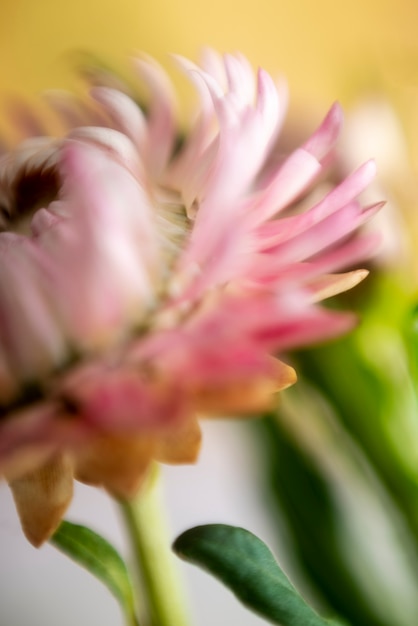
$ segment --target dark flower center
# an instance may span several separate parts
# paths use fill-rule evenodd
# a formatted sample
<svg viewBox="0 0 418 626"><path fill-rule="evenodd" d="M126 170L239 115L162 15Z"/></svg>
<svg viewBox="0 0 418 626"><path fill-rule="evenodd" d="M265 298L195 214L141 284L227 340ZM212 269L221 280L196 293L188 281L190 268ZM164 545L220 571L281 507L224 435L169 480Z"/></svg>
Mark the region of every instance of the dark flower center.
<svg viewBox="0 0 418 626"><path fill-rule="evenodd" d="M55 167L39 169L32 169L29 171L23 171L15 178L7 188L7 193L0 201L0 231L12 231L24 234L29 233L31 219L35 212L41 208L46 207L57 198L61 183L59 173Z"/></svg>

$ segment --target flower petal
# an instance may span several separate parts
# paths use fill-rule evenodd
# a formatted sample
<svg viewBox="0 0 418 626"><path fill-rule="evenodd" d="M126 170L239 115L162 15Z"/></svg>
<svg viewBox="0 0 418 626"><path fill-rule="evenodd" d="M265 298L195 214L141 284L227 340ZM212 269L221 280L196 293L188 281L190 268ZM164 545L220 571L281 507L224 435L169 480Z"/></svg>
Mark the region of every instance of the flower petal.
<svg viewBox="0 0 418 626"><path fill-rule="evenodd" d="M72 464L66 456L55 456L38 469L25 476L10 482L11 488L24 533L28 539L34 546L38 547L51 536L58 526L72 498L73 490L73 469Z"/></svg>
<svg viewBox="0 0 418 626"><path fill-rule="evenodd" d="M79 449L75 457L75 477L82 482L93 485L101 485L116 497L127 498L134 497L144 478L154 451L153 439L142 435L136 436L130 435L104 435L95 437L92 441Z"/></svg>
<svg viewBox="0 0 418 626"><path fill-rule="evenodd" d="M175 96L171 85L165 73L157 62L150 57L143 55L133 60L135 68L150 90L151 94L151 102L148 117L147 132L147 142L144 157L148 164L149 172L152 176L158 179L167 163L172 151L175 139Z"/></svg>
<svg viewBox="0 0 418 626"><path fill-rule="evenodd" d="M115 89L103 87L94 87L91 92L93 97L104 106L117 130L118 130L131 140L139 153L143 152L146 135L146 123L145 118L141 110L135 102L127 95Z"/></svg>
<svg viewBox="0 0 418 626"><path fill-rule="evenodd" d="M280 361L275 360L275 371L273 376L256 376L214 386L205 385L195 390L195 401L199 411L208 416L224 415L239 415L258 414L273 407L276 401L274 394L287 388L295 383L297 379L295 369Z"/></svg>
<svg viewBox="0 0 418 626"><path fill-rule="evenodd" d="M360 269L342 274L328 275L324 275L320 278L310 283L309 287L313 294L313 302L318 302L348 290L354 287L362 281L368 276L369 271Z"/></svg>
<svg viewBox="0 0 418 626"><path fill-rule="evenodd" d="M343 122L343 113L339 103L335 103L330 109L322 123L318 129L309 139L304 145L303 148L314 156L320 161L327 155L334 145L341 131Z"/></svg>
<svg viewBox="0 0 418 626"><path fill-rule="evenodd" d="M200 449L202 436L200 426L195 416L184 420L184 421L174 429L167 432L167 434L162 433L158 438L156 442L156 450L155 455L157 460L165 463L174 464L192 463L196 462Z"/></svg>

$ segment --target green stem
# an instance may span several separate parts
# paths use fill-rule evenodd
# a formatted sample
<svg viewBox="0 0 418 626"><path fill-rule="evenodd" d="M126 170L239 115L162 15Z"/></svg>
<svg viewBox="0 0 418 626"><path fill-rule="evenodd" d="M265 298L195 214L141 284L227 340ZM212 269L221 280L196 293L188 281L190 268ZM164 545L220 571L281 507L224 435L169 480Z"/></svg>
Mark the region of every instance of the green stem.
<svg viewBox="0 0 418 626"><path fill-rule="evenodd" d="M183 588L180 583L180 577L175 564L174 556L171 550L168 529L165 519L157 465L150 472L147 482L132 501L119 501L120 508L133 546L133 551L143 590L143 604L148 610L148 622L144 620L145 626L187 626L189 622L185 605Z"/></svg>
<svg viewBox="0 0 418 626"><path fill-rule="evenodd" d="M128 626L141 626L141 625L136 616L133 612L129 617L129 621L127 625Z"/></svg>

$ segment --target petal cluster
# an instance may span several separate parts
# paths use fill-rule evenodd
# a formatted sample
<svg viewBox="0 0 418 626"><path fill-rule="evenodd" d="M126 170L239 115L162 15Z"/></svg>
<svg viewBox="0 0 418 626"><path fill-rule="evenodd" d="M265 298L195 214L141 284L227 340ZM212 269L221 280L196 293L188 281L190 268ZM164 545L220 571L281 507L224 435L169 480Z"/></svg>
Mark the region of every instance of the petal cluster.
<svg viewBox="0 0 418 626"><path fill-rule="evenodd" d="M181 57L176 61L196 87L200 104L186 134L176 124L176 104L172 86L162 69L148 56L135 60L135 70L150 92L145 113L128 94L107 85L95 86L90 94L96 106L81 110L68 100L51 98L51 104L68 128L64 137L29 139L0 161L1 232L0 237L0 467L12 487L25 532L32 542L39 545L56 527L71 497L72 477L103 486L120 497L135 493L150 462L193 462L201 441L197 415L256 413L270 405L275 392L295 382L295 371L276 354L344 332L356 322L352 314L335 312L318 305L320 300L355 286L368 273L362 269L340 274L374 252L377 237L361 234L360 227L379 209L380 203L364 208L357 198L376 174L373 162L366 163L322 197L310 202L310 192L330 161L342 125L342 109L334 104L317 131L299 148L277 159L277 143L287 104L285 85L260 69L256 75L242 55L220 55L208 50L200 67Z"/></svg>

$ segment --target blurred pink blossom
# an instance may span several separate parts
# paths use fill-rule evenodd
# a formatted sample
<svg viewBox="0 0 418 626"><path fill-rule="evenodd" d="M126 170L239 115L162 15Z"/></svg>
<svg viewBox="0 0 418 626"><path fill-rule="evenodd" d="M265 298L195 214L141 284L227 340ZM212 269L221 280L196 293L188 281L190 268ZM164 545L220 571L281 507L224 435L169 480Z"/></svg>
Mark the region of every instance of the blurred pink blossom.
<svg viewBox="0 0 418 626"><path fill-rule="evenodd" d="M316 132L301 146L273 167L271 158L287 107L286 88L260 69L255 76L245 57L207 51L200 67L180 57L177 62L197 88L200 107L179 148L173 89L162 69L147 56L136 60L135 69L151 94L146 115L127 94L107 86L93 88L92 96L98 104L102 125L73 127L64 138L30 138L0 161L0 195L3 231L0 235L0 401L3 415L0 424L0 466L10 483L25 532L34 545L43 542L56 527L71 497L73 477L102 486L121 497L135 493L150 461L194 462L199 449L200 433L196 415L257 413L271 405L275 393L296 381L294 369L273 355L345 332L355 324L355 316L319 307L318 301L354 286L368 274L364 269L339 273L369 256L376 248L376 236L358 231L382 204L362 207L357 198L375 176L374 162L367 162L307 210L299 211L297 203L316 182L329 162L342 125L342 111L336 103ZM70 124L79 119L68 102L55 100L55 110Z"/></svg>

